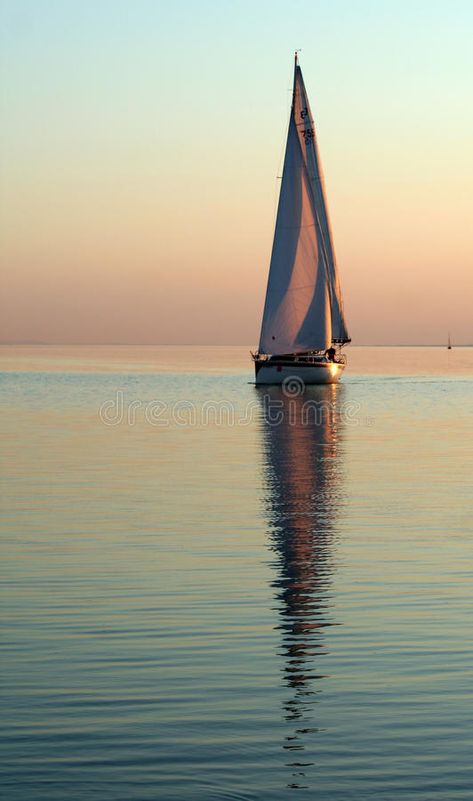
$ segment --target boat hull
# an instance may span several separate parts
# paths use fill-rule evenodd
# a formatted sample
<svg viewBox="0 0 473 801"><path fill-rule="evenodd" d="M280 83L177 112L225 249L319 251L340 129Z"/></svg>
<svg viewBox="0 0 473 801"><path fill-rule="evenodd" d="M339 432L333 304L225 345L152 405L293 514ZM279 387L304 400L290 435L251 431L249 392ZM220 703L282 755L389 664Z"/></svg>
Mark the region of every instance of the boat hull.
<svg viewBox="0 0 473 801"><path fill-rule="evenodd" d="M308 364L299 364L295 363L283 364L277 362L265 361L255 361L255 381L256 385L265 384L277 385L290 382L291 379L295 379L305 385L322 384L332 384L338 382L343 372L345 366L343 363L322 361Z"/></svg>

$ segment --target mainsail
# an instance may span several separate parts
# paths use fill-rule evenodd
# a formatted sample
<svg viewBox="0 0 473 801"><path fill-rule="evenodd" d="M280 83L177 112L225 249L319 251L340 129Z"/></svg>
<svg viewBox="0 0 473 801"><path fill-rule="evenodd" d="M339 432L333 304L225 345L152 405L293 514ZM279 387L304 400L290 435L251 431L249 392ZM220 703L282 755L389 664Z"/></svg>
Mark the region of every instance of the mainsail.
<svg viewBox="0 0 473 801"><path fill-rule="evenodd" d="M315 134L314 123L296 53L293 97L268 283L259 348L260 353L282 354L327 349L333 341L346 343L349 339L344 319L341 293L326 203L323 177Z"/></svg>

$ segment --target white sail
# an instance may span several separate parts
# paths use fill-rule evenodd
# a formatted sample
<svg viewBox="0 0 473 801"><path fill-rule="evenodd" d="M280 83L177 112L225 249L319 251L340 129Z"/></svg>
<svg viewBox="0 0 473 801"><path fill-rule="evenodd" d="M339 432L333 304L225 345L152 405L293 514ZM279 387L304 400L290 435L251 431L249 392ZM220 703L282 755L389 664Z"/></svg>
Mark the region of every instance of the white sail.
<svg viewBox="0 0 473 801"><path fill-rule="evenodd" d="M305 162L310 178L311 187L313 192L315 210L318 217L326 260L328 275L332 314L332 336L334 340L349 341L349 337L344 317L342 297L334 250L333 241L325 193L324 178L318 148L314 122L305 88L301 70L297 62L295 68L293 110L301 140L301 145Z"/></svg>
<svg viewBox="0 0 473 801"><path fill-rule="evenodd" d="M269 277L259 348L262 353L295 353L310 350L324 350L330 346L332 339L347 341L348 337L343 317L341 295L324 195L323 181L316 144L314 124L307 99L300 69L296 61L293 98Z"/></svg>

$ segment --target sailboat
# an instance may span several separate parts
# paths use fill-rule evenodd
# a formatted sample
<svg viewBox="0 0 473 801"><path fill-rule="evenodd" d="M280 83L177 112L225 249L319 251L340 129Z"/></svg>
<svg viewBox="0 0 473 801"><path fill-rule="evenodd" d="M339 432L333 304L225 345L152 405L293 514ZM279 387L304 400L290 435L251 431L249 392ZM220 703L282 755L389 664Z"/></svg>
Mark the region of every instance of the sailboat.
<svg viewBox="0 0 473 801"><path fill-rule="evenodd" d="M448 334L448 340L447 349L452 349L452 346L450 332Z"/></svg>
<svg viewBox="0 0 473 801"><path fill-rule="evenodd" d="M305 384L334 383L338 381L347 362L340 349L350 341L345 321L341 291L326 201L324 183L314 123L296 51L295 56L293 94L282 179L258 352L252 354L256 384L281 384L287 379L297 378Z"/></svg>

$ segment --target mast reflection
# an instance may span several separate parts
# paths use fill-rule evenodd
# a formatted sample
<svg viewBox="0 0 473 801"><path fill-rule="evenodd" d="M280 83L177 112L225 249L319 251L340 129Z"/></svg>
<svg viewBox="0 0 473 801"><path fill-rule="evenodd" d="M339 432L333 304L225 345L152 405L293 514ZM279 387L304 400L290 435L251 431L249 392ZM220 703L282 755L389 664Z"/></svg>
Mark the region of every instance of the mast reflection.
<svg viewBox="0 0 473 801"><path fill-rule="evenodd" d="M286 764L293 770L289 788L307 787L306 770L315 763L311 760L314 744L314 710L323 677L321 656L325 653L324 628L335 624L331 609L331 582L334 569L333 554L336 538L336 517L342 501L342 471L340 451L342 421L337 409L342 388L335 384L306 388L303 393L296 385L292 387L266 387L260 393L265 482L267 490L267 514L270 530L270 546L275 558L273 564L276 575L273 584L280 620L284 683L291 690L284 704L284 717L291 726L283 747L289 759Z"/></svg>

